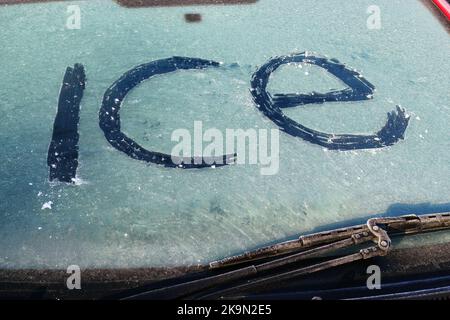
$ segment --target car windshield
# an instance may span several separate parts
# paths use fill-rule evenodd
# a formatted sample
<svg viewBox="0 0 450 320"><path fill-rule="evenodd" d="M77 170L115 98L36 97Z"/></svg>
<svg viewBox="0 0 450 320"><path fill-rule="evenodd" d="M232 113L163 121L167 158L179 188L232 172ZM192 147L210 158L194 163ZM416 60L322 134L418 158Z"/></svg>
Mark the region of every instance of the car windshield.
<svg viewBox="0 0 450 320"><path fill-rule="evenodd" d="M350 1L344 0L148 1L0 1L1 50L0 101L0 269L56 269L74 265L84 268L142 268L198 265L284 239L376 216L450 211L450 106L449 33L423 1L384 0ZM450 240L442 236L429 238L436 243Z"/></svg>

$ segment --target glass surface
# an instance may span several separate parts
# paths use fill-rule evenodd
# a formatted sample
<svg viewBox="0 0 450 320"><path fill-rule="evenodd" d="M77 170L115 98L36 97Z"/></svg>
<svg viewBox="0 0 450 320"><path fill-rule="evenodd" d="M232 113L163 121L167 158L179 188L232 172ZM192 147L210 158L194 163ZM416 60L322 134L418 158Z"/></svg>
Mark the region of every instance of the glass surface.
<svg viewBox="0 0 450 320"><path fill-rule="evenodd" d="M338 223L377 215L450 210L450 105L449 34L420 1L389 0L335 1L262 0L244 5L177 6L130 9L111 1L87 1L38 3L0 6L0 145L0 268L65 268L69 265L116 268L174 266L202 263ZM204 129L278 129L277 125L262 114L251 99L250 86L252 74L272 57L307 51L333 58L358 71L377 88L372 100L308 105L284 110L285 114L308 127L330 133L373 134L386 123L387 114L400 104L411 117L404 140L383 148L347 151L330 150L282 132L279 137L280 159L278 172L273 175L261 175L261 166L249 164L190 170L168 168L132 159L109 144L99 126L98 114L105 91L123 74L137 65L174 56L210 59L223 63L217 68L179 71L149 79L129 93L121 108L122 131L149 150L170 153L175 144L170 138L174 129L185 128L193 132L194 121L202 121ZM47 158L64 71L76 63L84 64L87 81L81 105L79 128L79 162L76 183L49 182ZM307 64L283 65L272 76L268 88L271 93L322 92L346 87L321 68ZM67 29L68 4L80 6L81 29ZM381 30L368 28L368 7L374 4L381 8Z"/></svg>

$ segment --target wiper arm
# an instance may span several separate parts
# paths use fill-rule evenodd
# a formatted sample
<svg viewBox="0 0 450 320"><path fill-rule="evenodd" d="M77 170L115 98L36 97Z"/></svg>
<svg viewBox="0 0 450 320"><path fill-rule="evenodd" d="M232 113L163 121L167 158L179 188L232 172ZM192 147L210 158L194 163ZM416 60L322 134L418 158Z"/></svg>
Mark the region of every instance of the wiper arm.
<svg viewBox="0 0 450 320"><path fill-rule="evenodd" d="M442 213L440 214L418 215L410 215L391 218L371 218L365 224L302 236L296 240L284 242L262 248L239 255L210 263L210 269L218 269L265 258L275 258L267 262L256 264L193 281L153 290L131 296L126 299L169 299L194 297L204 299L210 299L219 298L253 288L262 287L295 277L306 275L361 260L387 255L391 247L391 236L408 235L450 229L450 213ZM375 245L362 249L355 253L290 271L258 278L256 276L274 269L290 265L300 261L325 255L334 251L359 245L373 241ZM247 282L211 292L204 292L207 290L248 278L253 278ZM276 258L281 254L286 256Z"/></svg>
<svg viewBox="0 0 450 320"><path fill-rule="evenodd" d="M450 213L442 213L440 214L416 215L408 215L391 218L382 217L369 219L366 224L347 227L301 236L298 239L279 243L252 251L239 255L230 257L210 263L210 268L213 269L225 267L268 257L272 257L290 252L322 245L353 237L357 237L361 236L366 237L370 236L380 238L378 243L379 247L389 251L390 243L389 237L386 232L392 236L401 235L422 233L450 228ZM379 225L384 225L385 232L379 229ZM388 242L385 245L384 241Z"/></svg>

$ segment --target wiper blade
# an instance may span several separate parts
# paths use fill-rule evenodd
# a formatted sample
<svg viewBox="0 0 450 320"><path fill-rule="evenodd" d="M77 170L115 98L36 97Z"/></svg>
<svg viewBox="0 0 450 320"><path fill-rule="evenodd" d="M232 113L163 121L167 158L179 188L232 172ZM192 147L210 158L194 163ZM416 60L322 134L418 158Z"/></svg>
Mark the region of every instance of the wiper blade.
<svg viewBox="0 0 450 320"><path fill-rule="evenodd" d="M381 236L385 237L388 235L378 234L383 231L378 230L380 225L384 225L383 229L392 236L401 235L422 233L446 229L450 227L450 213L443 213L439 214L417 215L408 215L391 218L382 217L369 219L366 224L359 225L342 228L301 236L298 239L279 243L242 254L215 261L210 263L210 268L215 269L234 265L268 257L272 257L290 252L313 247L330 243L360 235L367 236L371 235L375 237ZM389 249L390 241L387 246L380 245L384 241L389 241L388 239L379 240L380 247Z"/></svg>
<svg viewBox="0 0 450 320"><path fill-rule="evenodd" d="M417 215L411 215L389 218L371 218L365 224L302 236L295 240L280 243L265 247L239 255L230 257L210 263L209 268L213 270L267 258L274 258L268 261L240 268L215 275L184 283L152 290L134 295L126 299L168 299L185 298L214 299L224 297L247 290L264 287L282 281L296 277L310 274L357 261L387 255L391 248L391 236L409 235L450 229L450 213L439 213L441 214ZM362 249L357 252L304 267L285 272L258 277L258 275L305 260L319 257L337 250L360 245L367 242L374 242L375 245ZM239 280L244 280L249 278L253 279L243 283L232 285ZM232 286L225 288L221 287L228 284ZM214 291L218 286L222 288Z"/></svg>

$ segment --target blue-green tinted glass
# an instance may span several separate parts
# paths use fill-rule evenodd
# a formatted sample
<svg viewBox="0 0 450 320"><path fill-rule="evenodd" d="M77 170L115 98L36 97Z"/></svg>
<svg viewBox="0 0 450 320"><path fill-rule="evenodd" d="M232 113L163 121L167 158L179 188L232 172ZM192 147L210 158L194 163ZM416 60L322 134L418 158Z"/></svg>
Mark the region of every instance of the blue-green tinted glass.
<svg viewBox="0 0 450 320"><path fill-rule="evenodd" d="M129 8L112 1L91 0L7 5L0 6L0 120L0 268L57 268L75 264L85 267L149 267L187 265L201 263L335 224L380 214L388 215L450 210L450 105L449 34L422 1L387 0L335 1L262 0L230 5L165 6ZM178 142L171 140L175 130L185 129L192 134L192 148L194 152L194 128L201 120L202 134L215 127L223 136L224 149L227 130L249 130L258 134L257 147L263 147L259 134L266 131L270 140L272 130L280 129L279 124L258 108L251 91L253 74L273 57L305 52L311 56L322 56L331 64L335 58L376 87L372 97L351 101L301 105L281 110L285 116L310 129L331 134L375 135L387 124L387 114L399 105L406 110L409 121L403 137L387 146L349 150L335 150L283 131L279 132L279 161L250 163L195 169L176 169L134 159L109 143L99 123L99 113L106 90L126 72L139 65L176 56L190 57L221 62L217 67L179 71L153 76L129 92L120 106L120 131L146 149L170 154ZM75 179L68 183L48 180L52 163L47 163L64 73L76 63L82 64L87 78L79 112L77 166ZM323 93L347 88L344 83L323 69L307 62L281 65L271 76L266 90L273 97L277 94ZM262 174L262 168L273 168L272 174ZM203 150L210 143L203 141Z"/></svg>

